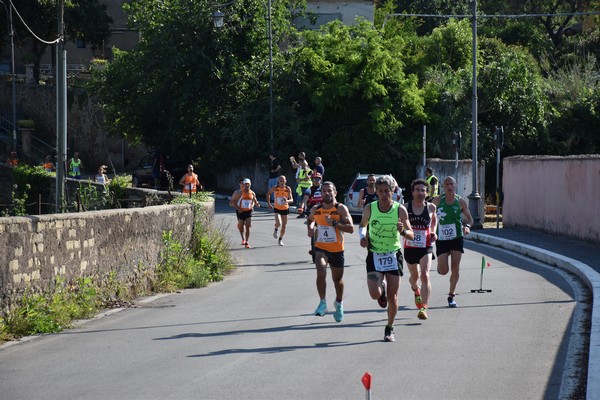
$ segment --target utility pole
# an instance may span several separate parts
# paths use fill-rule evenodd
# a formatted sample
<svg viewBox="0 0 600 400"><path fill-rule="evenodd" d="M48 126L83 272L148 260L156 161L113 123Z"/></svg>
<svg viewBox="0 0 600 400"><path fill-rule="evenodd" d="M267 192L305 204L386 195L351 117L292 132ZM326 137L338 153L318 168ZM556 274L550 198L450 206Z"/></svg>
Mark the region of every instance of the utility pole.
<svg viewBox="0 0 600 400"><path fill-rule="evenodd" d="M481 197L478 191L478 155L477 140L478 108L477 85L477 0L472 0L473 5L472 28L472 61L473 65L472 80L472 191L469 197L469 209L473 219L472 229L479 229L483 228L480 217L479 208Z"/></svg>
<svg viewBox="0 0 600 400"><path fill-rule="evenodd" d="M67 88L66 65L66 60L67 56L65 47L64 28L64 0L59 0L58 15L58 25L57 30L59 38L56 48L56 96L57 100L56 109L57 151L56 197L55 212L58 213L63 211L65 188L66 166L67 117L66 110Z"/></svg>

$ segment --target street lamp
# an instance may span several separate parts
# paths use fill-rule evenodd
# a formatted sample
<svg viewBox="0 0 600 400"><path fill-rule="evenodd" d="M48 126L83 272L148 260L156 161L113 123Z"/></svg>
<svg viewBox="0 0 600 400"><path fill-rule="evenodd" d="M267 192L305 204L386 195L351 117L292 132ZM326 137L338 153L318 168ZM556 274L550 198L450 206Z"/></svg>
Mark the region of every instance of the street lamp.
<svg viewBox="0 0 600 400"><path fill-rule="evenodd" d="M266 4L263 2L267 12L267 35L269 46L269 116L270 150L273 151L274 149L273 120L273 55L272 20L271 16L272 4L272 0L268 0ZM219 11L215 11L212 15L214 26L221 29L224 25L224 14ZM216 6L225 6L233 3L233 1L229 3Z"/></svg>
<svg viewBox="0 0 600 400"><path fill-rule="evenodd" d="M478 134L477 130L478 118L477 76L477 0L472 0L473 4L472 29L472 116L472 191L469 197L469 209L473 218L473 229L481 229L483 226L480 220L479 208L481 197L477 189L478 185L478 150L477 146Z"/></svg>
<svg viewBox="0 0 600 400"><path fill-rule="evenodd" d="M11 53L11 63L12 97L12 139L13 151L17 151L16 119L16 88L15 61L14 38L14 32L12 18L12 1L8 0L8 9L4 1L0 0L0 1L7 10L7 14L9 22L8 26L10 31Z"/></svg>

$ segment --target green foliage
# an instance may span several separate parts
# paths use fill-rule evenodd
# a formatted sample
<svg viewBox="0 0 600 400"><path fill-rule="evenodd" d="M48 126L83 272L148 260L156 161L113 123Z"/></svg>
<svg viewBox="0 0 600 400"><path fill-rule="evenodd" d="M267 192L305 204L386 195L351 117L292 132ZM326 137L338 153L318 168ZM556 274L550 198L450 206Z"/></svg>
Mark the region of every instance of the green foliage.
<svg viewBox="0 0 600 400"><path fill-rule="evenodd" d="M224 231L219 227L215 227L206 218L206 214L202 209L201 202L205 200L203 196L197 194L191 197L177 197L174 203L190 203L194 205L196 215L191 243L186 247L174 239L171 231L163 233L164 250L161 254L161 261L156 270L155 290L171 292L182 288L192 288L205 287L208 283L222 280L225 274L233 268L233 261L229 251L229 243Z"/></svg>
<svg viewBox="0 0 600 400"><path fill-rule="evenodd" d="M9 311L4 312L1 326L4 332L17 337L39 333L49 333L58 332L69 325L72 320L90 317L97 308L96 295L96 288L90 278L80 278L70 284L66 284L63 279L57 278L53 288L45 293L36 293L28 291L22 296L20 302Z"/></svg>
<svg viewBox="0 0 600 400"><path fill-rule="evenodd" d="M82 211L87 211L105 209L109 201L109 195L107 191L103 190L98 190L98 188L90 182L85 183L80 181L77 194L78 199L77 200L80 207L79 210Z"/></svg>
<svg viewBox="0 0 600 400"><path fill-rule="evenodd" d="M19 185L13 185L13 189L11 193L12 204L10 209L2 211L1 216L28 216L26 206L27 208L28 192L31 188L29 184L26 184L25 189L20 197L17 190Z"/></svg>
<svg viewBox="0 0 600 400"><path fill-rule="evenodd" d="M21 215L34 215L39 214L37 201L40 197L43 203L48 203L53 197L53 186L51 178L55 174L47 172L42 166L32 166L21 163L13 169L13 178L17 189L13 192L13 199L18 198L22 199L26 198L34 200L36 202L28 205L25 200L23 203L26 207L27 212Z"/></svg>

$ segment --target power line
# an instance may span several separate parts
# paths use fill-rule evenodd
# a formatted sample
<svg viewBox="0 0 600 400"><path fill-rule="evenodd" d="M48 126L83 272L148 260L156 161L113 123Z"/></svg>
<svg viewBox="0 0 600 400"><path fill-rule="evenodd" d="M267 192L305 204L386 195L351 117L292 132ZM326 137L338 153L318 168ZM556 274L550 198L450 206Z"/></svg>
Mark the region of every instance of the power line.
<svg viewBox="0 0 600 400"><path fill-rule="evenodd" d="M57 43L62 39L59 37L53 41L47 41L43 39L42 39L33 32L24 20L12 2L13 1L9 1L10 4L21 21L28 31L39 41L45 44L51 45Z"/></svg>

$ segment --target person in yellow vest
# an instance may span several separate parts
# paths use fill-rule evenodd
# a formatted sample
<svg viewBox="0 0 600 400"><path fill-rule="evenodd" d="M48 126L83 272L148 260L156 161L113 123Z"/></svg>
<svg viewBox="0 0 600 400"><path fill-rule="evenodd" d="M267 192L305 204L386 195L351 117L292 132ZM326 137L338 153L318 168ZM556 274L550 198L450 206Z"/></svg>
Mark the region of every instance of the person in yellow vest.
<svg viewBox="0 0 600 400"><path fill-rule="evenodd" d="M288 220L289 210L289 206L293 201L292 189L287 184L286 176L282 175L277 178L277 185L270 188L266 194L267 205L269 209L273 209L275 217L275 226L273 234L273 238L278 239L278 246L284 246L283 239L285 233ZM271 203L271 195L274 194L274 204ZM278 231L281 226L281 231L278 235Z"/></svg>
<svg viewBox="0 0 600 400"><path fill-rule="evenodd" d="M343 233L354 233L353 223L347 207L336 201L336 186L328 180L321 185L321 191L324 203L312 208L307 220L308 235L315 242L313 258L317 273L316 286L320 300L314 314L318 316L324 316L327 311L326 290L327 265L329 264L336 294L334 304L335 310L333 314L335 321L342 322L344 314L343 303L344 285L343 281L344 267L344 240Z"/></svg>
<svg viewBox="0 0 600 400"><path fill-rule="evenodd" d="M429 186L429 191L427 196L425 200L429 202L431 202L433 198L437 196L438 194L438 188L439 182L438 178L434 175L433 176L433 171L431 167L427 167L425 172L426 176L426 181Z"/></svg>
<svg viewBox="0 0 600 400"><path fill-rule="evenodd" d="M81 160L78 152L75 152L69 163L69 176L74 179L81 179L81 172L83 168L83 164Z"/></svg>
<svg viewBox="0 0 600 400"><path fill-rule="evenodd" d="M242 182L243 188L240 190L233 193L230 203L236 210L237 219L238 221L237 226L242 239L242 245L247 248L251 248L249 242L252 212L255 206L260 208L260 206L255 193L250 189L251 185L251 179L245 178Z"/></svg>
<svg viewBox="0 0 600 400"><path fill-rule="evenodd" d="M303 195L306 190L312 186L311 177L313 171L309 167L307 162L304 160L299 162L300 167L297 172L296 177L297 185L296 189L297 197L297 205L300 206L302 202ZM304 217L301 213L297 218L302 218Z"/></svg>
<svg viewBox="0 0 600 400"><path fill-rule="evenodd" d="M368 250L366 259L367 281L370 296L378 301L379 306L387 309L388 320L384 333L384 342L395 342L393 327L398 308L398 292L403 271L403 259L401 249L401 237L413 240L414 235L406 208L392 199L396 184L392 176L386 175L377 178L375 185L378 199L368 204L364 207L358 232L360 240L360 245Z"/></svg>
<svg viewBox="0 0 600 400"><path fill-rule="evenodd" d="M182 192L190 195L197 192L198 189L202 190L202 187L198 179L198 175L194 173L194 168L192 164L187 165L187 173L180 179L179 183L182 187Z"/></svg>

